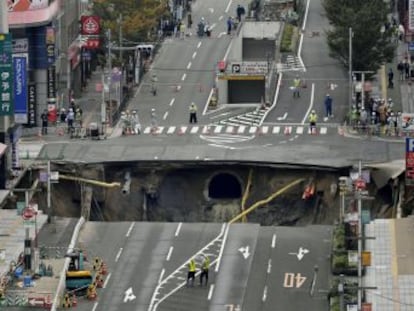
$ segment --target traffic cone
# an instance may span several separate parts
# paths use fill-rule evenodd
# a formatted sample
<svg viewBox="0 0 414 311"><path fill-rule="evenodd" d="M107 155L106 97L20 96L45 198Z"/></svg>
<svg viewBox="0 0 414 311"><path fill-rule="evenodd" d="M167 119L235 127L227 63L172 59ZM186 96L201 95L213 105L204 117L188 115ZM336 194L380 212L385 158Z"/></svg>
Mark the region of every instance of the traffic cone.
<svg viewBox="0 0 414 311"><path fill-rule="evenodd" d="M101 274L98 272L96 275L95 279L96 287L98 288L102 288L103 286L103 280Z"/></svg>
<svg viewBox="0 0 414 311"><path fill-rule="evenodd" d="M100 272L102 275L106 275L108 271L106 263L103 261L102 262Z"/></svg>
<svg viewBox="0 0 414 311"><path fill-rule="evenodd" d="M177 135L181 136L182 134L183 136L184 132L182 128L183 127L179 127L179 129L177 133Z"/></svg>
<svg viewBox="0 0 414 311"><path fill-rule="evenodd" d="M73 293L72 298L72 306L75 307L77 306L77 298L75 293Z"/></svg>

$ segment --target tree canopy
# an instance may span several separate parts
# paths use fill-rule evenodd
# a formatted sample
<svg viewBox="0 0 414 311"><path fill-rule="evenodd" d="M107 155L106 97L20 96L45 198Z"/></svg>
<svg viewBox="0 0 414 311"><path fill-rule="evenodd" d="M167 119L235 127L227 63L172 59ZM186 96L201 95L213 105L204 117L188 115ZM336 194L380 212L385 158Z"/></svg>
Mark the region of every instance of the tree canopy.
<svg viewBox="0 0 414 311"><path fill-rule="evenodd" d="M389 12L389 5L381 0L323 0L323 6L327 17L332 27L327 32L327 40L331 55L347 66L349 61L349 28L352 28L352 65L353 71L377 71L381 65L392 60L394 55L395 45L393 42L393 31L392 27L385 27L388 23L387 15Z"/></svg>

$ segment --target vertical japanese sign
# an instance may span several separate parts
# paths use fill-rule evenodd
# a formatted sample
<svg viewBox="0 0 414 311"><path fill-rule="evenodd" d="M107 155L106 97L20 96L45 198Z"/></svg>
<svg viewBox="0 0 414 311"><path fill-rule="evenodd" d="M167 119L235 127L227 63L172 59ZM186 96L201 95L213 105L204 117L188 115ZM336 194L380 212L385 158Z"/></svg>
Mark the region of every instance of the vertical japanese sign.
<svg viewBox="0 0 414 311"><path fill-rule="evenodd" d="M37 104L36 95L37 97L36 90L36 85L35 83L31 83L28 87L28 124L31 126L35 126L37 125L36 116L37 108Z"/></svg>
<svg viewBox="0 0 414 311"><path fill-rule="evenodd" d="M27 111L27 61L26 57L13 57L14 86L14 114L15 122L19 124L27 124L28 120Z"/></svg>
<svg viewBox="0 0 414 311"><path fill-rule="evenodd" d="M414 31L414 0L409 0L408 17L408 25L409 31Z"/></svg>
<svg viewBox="0 0 414 311"><path fill-rule="evenodd" d="M414 138L406 138L406 177L405 181L407 186L414 186Z"/></svg>
<svg viewBox="0 0 414 311"><path fill-rule="evenodd" d="M47 70L47 99L48 103L54 103L56 100L56 78L55 80L56 73L55 66L50 66Z"/></svg>
<svg viewBox="0 0 414 311"><path fill-rule="evenodd" d="M13 104L13 94L12 63L12 51L11 34L0 34L0 116L10 116L14 113Z"/></svg>
<svg viewBox="0 0 414 311"><path fill-rule="evenodd" d="M47 62L50 66L51 65L54 63L55 59L55 29L52 27L46 27L46 42L47 58Z"/></svg>

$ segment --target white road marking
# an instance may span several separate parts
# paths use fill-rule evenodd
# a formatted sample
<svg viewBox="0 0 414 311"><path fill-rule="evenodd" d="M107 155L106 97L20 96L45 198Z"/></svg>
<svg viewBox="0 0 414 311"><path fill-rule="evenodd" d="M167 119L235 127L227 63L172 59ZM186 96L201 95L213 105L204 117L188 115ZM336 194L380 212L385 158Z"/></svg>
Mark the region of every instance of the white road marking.
<svg viewBox="0 0 414 311"><path fill-rule="evenodd" d="M165 269L162 269L162 270L159 277L158 283L162 283L161 282L165 273Z"/></svg>
<svg viewBox="0 0 414 311"><path fill-rule="evenodd" d="M219 270L222 256L223 256L224 247L226 242L229 229L230 226L225 224L222 225L227 227L226 228L224 235L223 240L219 254L217 258L217 263L215 269L216 274Z"/></svg>
<svg viewBox="0 0 414 311"><path fill-rule="evenodd" d="M116 256L115 261L115 262L119 262L118 261L122 253L123 249L124 248L120 248Z"/></svg>
<svg viewBox="0 0 414 311"><path fill-rule="evenodd" d="M272 263L272 259L269 259L268 262L267 273L270 274L271 273Z"/></svg>
<svg viewBox="0 0 414 311"><path fill-rule="evenodd" d="M203 111L202 115L205 115L208 109L211 98L212 97L214 92L214 88L212 88L208 97L205 105Z"/></svg>
<svg viewBox="0 0 414 311"><path fill-rule="evenodd" d="M186 78L186 73L184 73L181 79L183 82Z"/></svg>
<svg viewBox="0 0 414 311"><path fill-rule="evenodd" d="M232 0L230 0L227 5L226 10L225 8L225 13L229 13L228 12L232 3Z"/></svg>
<svg viewBox="0 0 414 311"><path fill-rule="evenodd" d="M220 32L218 36L218 38L222 38L221 37L227 34L226 32Z"/></svg>
<svg viewBox="0 0 414 311"><path fill-rule="evenodd" d="M203 44L202 43L200 40L198 44L197 43L197 48L201 48L199 47Z"/></svg>
<svg viewBox="0 0 414 311"><path fill-rule="evenodd" d="M180 230L182 226L182 222L180 222L177 227L176 231L175 232L175 236L176 238L179 234Z"/></svg>
<svg viewBox="0 0 414 311"><path fill-rule="evenodd" d="M296 129L296 134L303 134L304 131L304 127L302 126L298 127Z"/></svg>
<svg viewBox="0 0 414 311"><path fill-rule="evenodd" d="M230 41L230 43L228 47L224 56L223 61L226 61L230 51L230 49L232 45L232 42L234 41Z"/></svg>
<svg viewBox="0 0 414 311"><path fill-rule="evenodd" d="M210 286L207 299L210 300L211 300L214 290L215 285L214 284L210 284Z"/></svg>
<svg viewBox="0 0 414 311"><path fill-rule="evenodd" d="M267 297L267 290L268 292L267 284L264 288L262 299L263 302L266 301Z"/></svg>
<svg viewBox="0 0 414 311"><path fill-rule="evenodd" d="M172 126L168 128L167 133L168 134L173 134L175 131L176 127L174 126Z"/></svg>
<svg viewBox="0 0 414 311"><path fill-rule="evenodd" d="M193 59L196 57L197 53L198 52L194 52L192 56L192 60Z"/></svg>
<svg viewBox="0 0 414 311"><path fill-rule="evenodd" d="M92 310L93 311L95 311L98 305L98 302L95 302L93 307Z"/></svg>
<svg viewBox="0 0 414 311"><path fill-rule="evenodd" d="M237 148L233 147L224 145L216 144L209 144L209 146L214 147L222 148L227 149L234 150Z"/></svg>
<svg viewBox="0 0 414 311"><path fill-rule="evenodd" d="M239 127L237 133L239 134L243 134L246 128L246 126L242 125L240 126Z"/></svg>
<svg viewBox="0 0 414 311"><path fill-rule="evenodd" d="M315 84L313 83L312 82L311 94L310 103L307 111L301 123L302 125L305 124L306 121L313 107L314 101Z"/></svg>
<svg viewBox="0 0 414 311"><path fill-rule="evenodd" d="M211 31L212 30L216 27L216 23L213 23L210 27Z"/></svg>
<svg viewBox="0 0 414 311"><path fill-rule="evenodd" d="M280 126L274 126L273 129L272 133L275 134L279 134L281 129Z"/></svg>
<svg viewBox="0 0 414 311"><path fill-rule="evenodd" d="M110 272L105 280L104 284L103 285L104 290L106 288L108 283L111 276L111 274Z"/></svg>
<svg viewBox="0 0 414 311"><path fill-rule="evenodd" d="M191 128L190 133L192 134L196 134L198 132L199 128L198 126L195 126Z"/></svg>
<svg viewBox="0 0 414 311"><path fill-rule="evenodd" d="M166 111L163 116L163 120L166 120L167 117L169 113L170 112Z"/></svg>
<svg viewBox="0 0 414 311"><path fill-rule="evenodd" d="M175 102L175 98L172 98L169 104L169 106L172 106L174 103Z"/></svg>
<svg viewBox="0 0 414 311"><path fill-rule="evenodd" d="M209 12L211 13L214 13L214 8L209 8Z"/></svg>
<svg viewBox="0 0 414 311"><path fill-rule="evenodd" d="M125 303L129 301L132 301L136 299L136 297L133 293L132 287L128 288L125 292L125 296L123 302Z"/></svg>
<svg viewBox="0 0 414 311"><path fill-rule="evenodd" d="M273 248L277 247L276 246L277 235L275 234L273 234L272 239L271 247Z"/></svg>
<svg viewBox="0 0 414 311"><path fill-rule="evenodd" d="M288 114L288 112L284 112L286 113L282 116L284 117L278 117L277 120L282 121L280 120L285 120Z"/></svg>
<svg viewBox="0 0 414 311"><path fill-rule="evenodd" d="M169 261L171 257L173 250L174 247L172 246L170 246L166 259L166 261Z"/></svg>
<svg viewBox="0 0 414 311"><path fill-rule="evenodd" d="M135 222L133 222L130 226L126 234L126 237L129 237L131 232L135 225Z"/></svg>
<svg viewBox="0 0 414 311"><path fill-rule="evenodd" d="M225 116L231 113L229 112L224 112L226 113L222 113L215 116L210 117L210 119L214 119L220 117Z"/></svg>
<svg viewBox="0 0 414 311"><path fill-rule="evenodd" d="M224 17L225 16L221 15L218 20L221 21Z"/></svg>
<svg viewBox="0 0 414 311"><path fill-rule="evenodd" d="M191 68L192 63L190 61L187 66L187 70Z"/></svg>

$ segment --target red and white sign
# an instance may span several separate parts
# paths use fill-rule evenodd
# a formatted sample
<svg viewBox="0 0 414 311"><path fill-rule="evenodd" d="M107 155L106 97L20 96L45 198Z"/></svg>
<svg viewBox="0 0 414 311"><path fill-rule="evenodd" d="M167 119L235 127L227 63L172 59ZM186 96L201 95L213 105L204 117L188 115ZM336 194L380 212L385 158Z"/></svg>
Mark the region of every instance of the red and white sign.
<svg viewBox="0 0 414 311"><path fill-rule="evenodd" d="M100 17L98 16L82 16L81 19L81 34L84 35L99 35L100 31Z"/></svg>
<svg viewBox="0 0 414 311"><path fill-rule="evenodd" d="M31 206L29 206L25 208L22 212L22 218L25 220L29 220L34 217L37 213L33 207Z"/></svg>
<svg viewBox="0 0 414 311"><path fill-rule="evenodd" d="M100 39L98 38L88 38L84 45L83 44L83 48L88 49L94 49L99 48L100 44Z"/></svg>
<svg viewBox="0 0 414 311"><path fill-rule="evenodd" d="M364 179L360 178L355 181L355 186L357 190L364 190L366 187L366 183Z"/></svg>

